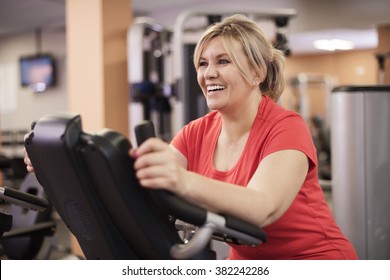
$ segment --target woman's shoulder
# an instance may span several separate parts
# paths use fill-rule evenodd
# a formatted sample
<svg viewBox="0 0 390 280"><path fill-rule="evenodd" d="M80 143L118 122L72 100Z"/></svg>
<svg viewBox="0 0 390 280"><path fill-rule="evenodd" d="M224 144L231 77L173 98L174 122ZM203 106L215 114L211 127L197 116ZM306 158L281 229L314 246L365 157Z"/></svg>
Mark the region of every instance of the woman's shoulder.
<svg viewBox="0 0 390 280"><path fill-rule="evenodd" d="M291 118L296 119L303 122L303 118L296 112L288 109L277 103L270 98L269 97L265 97L264 103L260 111L259 112L259 117L265 121L272 123L281 121L283 119L287 118Z"/></svg>
<svg viewBox="0 0 390 280"><path fill-rule="evenodd" d="M201 143L212 141L213 137L218 130L217 130L220 125L221 121L218 112L210 112L204 116L191 121L182 128L179 132L173 139L170 144L172 144L187 157L190 150L193 150L193 146L201 145Z"/></svg>

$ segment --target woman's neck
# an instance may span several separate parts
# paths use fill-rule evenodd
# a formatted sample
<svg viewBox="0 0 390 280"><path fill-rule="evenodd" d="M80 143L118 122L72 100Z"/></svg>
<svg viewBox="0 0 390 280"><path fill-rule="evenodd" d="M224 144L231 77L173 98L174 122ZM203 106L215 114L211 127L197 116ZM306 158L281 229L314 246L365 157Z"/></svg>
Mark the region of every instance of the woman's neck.
<svg viewBox="0 0 390 280"><path fill-rule="evenodd" d="M258 112L259 106L262 99L261 94L260 97L256 97L256 99L248 102L246 107L234 113L228 114L221 112L222 118L222 127L221 134L223 133L226 138L230 142L234 142L238 139L250 132L250 130Z"/></svg>

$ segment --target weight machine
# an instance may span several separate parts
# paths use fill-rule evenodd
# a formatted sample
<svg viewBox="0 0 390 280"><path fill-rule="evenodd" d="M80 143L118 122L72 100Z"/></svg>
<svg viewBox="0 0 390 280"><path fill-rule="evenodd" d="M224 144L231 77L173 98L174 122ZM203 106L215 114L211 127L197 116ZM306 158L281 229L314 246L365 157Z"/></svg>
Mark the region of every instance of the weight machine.
<svg viewBox="0 0 390 280"><path fill-rule="evenodd" d="M172 33L161 25L157 23L152 19L147 17L139 17L134 20L133 26L128 30L128 77L130 92L130 102L129 106L130 118L130 131L134 131L135 125L143 120L152 120L156 125L156 129L158 136L164 139L169 140L171 136L171 98L173 94L172 70L171 68L172 62L171 39Z"/></svg>

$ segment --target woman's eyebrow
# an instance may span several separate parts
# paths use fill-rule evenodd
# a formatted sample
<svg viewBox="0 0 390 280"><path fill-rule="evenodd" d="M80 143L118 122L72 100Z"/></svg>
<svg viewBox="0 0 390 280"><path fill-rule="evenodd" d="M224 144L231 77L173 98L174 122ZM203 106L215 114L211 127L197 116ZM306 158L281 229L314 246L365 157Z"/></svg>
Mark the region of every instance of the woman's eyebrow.
<svg viewBox="0 0 390 280"><path fill-rule="evenodd" d="M230 56L226 53L222 53L215 56L217 57L215 58L228 57ZM200 56L199 60L203 60L202 59L206 60L206 58L202 56Z"/></svg>

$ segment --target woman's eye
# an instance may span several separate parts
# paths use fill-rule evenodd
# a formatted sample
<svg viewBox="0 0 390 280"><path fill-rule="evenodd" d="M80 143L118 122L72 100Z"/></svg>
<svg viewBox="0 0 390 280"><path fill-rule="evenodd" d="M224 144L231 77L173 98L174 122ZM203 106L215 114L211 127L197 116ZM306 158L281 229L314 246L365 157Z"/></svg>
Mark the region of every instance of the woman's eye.
<svg viewBox="0 0 390 280"><path fill-rule="evenodd" d="M225 59L220 59L219 62L219 64L227 64L231 62Z"/></svg>
<svg viewBox="0 0 390 280"><path fill-rule="evenodd" d="M199 63L199 67L207 66L207 62L203 61L200 61Z"/></svg>

